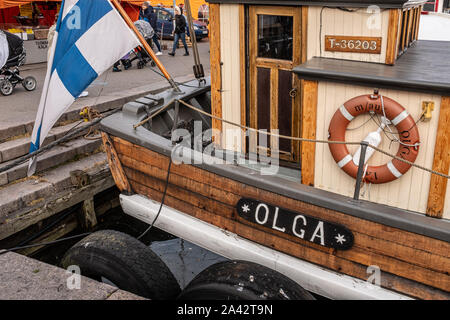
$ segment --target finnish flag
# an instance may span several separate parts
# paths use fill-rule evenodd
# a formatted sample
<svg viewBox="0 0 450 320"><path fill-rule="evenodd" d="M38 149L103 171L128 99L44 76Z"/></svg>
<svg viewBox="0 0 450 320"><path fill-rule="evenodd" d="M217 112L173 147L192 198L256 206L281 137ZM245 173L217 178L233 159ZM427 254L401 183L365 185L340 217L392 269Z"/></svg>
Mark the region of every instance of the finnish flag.
<svg viewBox="0 0 450 320"><path fill-rule="evenodd" d="M113 6L109 0L63 0L50 52L45 81L31 138L30 153L39 149L50 130L59 118L83 91L101 74L108 69L118 60L139 45L139 40ZM28 176L34 174L36 167L36 156L29 160Z"/></svg>

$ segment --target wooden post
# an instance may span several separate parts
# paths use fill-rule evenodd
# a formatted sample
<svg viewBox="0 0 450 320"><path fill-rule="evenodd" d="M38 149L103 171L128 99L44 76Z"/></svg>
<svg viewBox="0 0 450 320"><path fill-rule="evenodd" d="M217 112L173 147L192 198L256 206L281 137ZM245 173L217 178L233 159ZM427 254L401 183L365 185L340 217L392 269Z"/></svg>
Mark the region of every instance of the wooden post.
<svg viewBox="0 0 450 320"><path fill-rule="evenodd" d="M211 3L210 6L210 53L211 85L211 96L212 114L218 117L222 117L222 94L221 90L222 84L221 64L220 41L220 5ZM212 119L212 129L222 132L222 122L218 120ZM218 136L214 136L214 140L217 144L221 144L220 137Z"/></svg>
<svg viewBox="0 0 450 320"><path fill-rule="evenodd" d="M245 36L246 32L245 27L245 8L243 4L239 4L239 26L240 56L240 99L241 125L247 125L246 120L246 77L247 73L246 58L246 47ZM245 154L246 152L246 143L245 130L241 130L241 152Z"/></svg>
<svg viewBox="0 0 450 320"><path fill-rule="evenodd" d="M302 93L302 101L301 106L302 110L301 115L301 126L302 138L312 139L316 139L316 125L318 94L318 81L301 80ZM301 147L301 183L307 185L314 186L315 155L315 143L307 142L302 142Z"/></svg>
<svg viewBox="0 0 450 320"><path fill-rule="evenodd" d="M147 42L144 38L139 32L130 18L117 0L110 0L116 9L125 21L126 23L135 34L148 54L150 55L152 59L168 81L172 88L181 93L181 91L173 80L172 78L165 68L159 60Z"/></svg>
<svg viewBox="0 0 450 320"><path fill-rule="evenodd" d="M397 55L397 50L398 46L397 43L399 28L399 17L400 9L390 9L389 14L388 32L387 43L385 63L389 65L394 65Z"/></svg>
<svg viewBox="0 0 450 320"><path fill-rule="evenodd" d="M442 173L447 174L449 173L450 163L450 97L442 97L439 116L438 131L437 131L433 162L432 170ZM434 174L432 174L431 177L426 214L433 217L442 218L444 211L445 200L447 185L447 179Z"/></svg>
<svg viewBox="0 0 450 320"><path fill-rule="evenodd" d="M131 193L132 191L131 186L128 181L118 156L113 144L107 133L102 132L102 138L106 153L111 173L117 186L121 192L126 192Z"/></svg>
<svg viewBox="0 0 450 320"><path fill-rule="evenodd" d="M301 9L301 56L300 60L302 64L303 63L307 61L307 33L308 27L307 29L308 23L308 6L302 6Z"/></svg>
<svg viewBox="0 0 450 320"><path fill-rule="evenodd" d="M81 212L79 216L79 220L82 230L86 231L93 230L91 229L97 225L97 220L94 203L94 200L95 199L91 198L84 201L83 202Z"/></svg>

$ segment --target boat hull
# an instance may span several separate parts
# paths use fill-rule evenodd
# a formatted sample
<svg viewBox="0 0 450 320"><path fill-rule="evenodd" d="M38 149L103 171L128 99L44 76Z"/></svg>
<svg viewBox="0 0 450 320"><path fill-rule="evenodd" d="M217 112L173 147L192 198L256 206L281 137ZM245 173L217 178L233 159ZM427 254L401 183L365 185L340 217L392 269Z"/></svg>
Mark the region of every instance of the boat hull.
<svg viewBox="0 0 450 320"><path fill-rule="evenodd" d="M228 178L189 164L172 164L164 204L191 216L264 246L314 264L360 279L367 280L371 275L370 268L380 268L380 286L417 298L428 299L450 299L449 262L450 244L447 242L349 215L341 212L325 208ZM251 198L298 213L345 226L354 234L354 243L351 249L345 250L338 250L326 247L274 229L265 227L242 218L236 210L236 205L241 198ZM133 192L157 201L162 201L170 157L115 136L110 136L126 177Z"/></svg>

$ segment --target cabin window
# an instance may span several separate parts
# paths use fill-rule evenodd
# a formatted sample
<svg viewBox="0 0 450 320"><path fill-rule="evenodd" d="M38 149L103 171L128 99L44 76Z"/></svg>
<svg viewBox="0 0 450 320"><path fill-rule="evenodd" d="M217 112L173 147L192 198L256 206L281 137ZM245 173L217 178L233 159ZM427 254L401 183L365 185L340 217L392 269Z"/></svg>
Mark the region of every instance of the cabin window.
<svg viewBox="0 0 450 320"><path fill-rule="evenodd" d="M258 57L267 58L286 60L292 60L293 52L293 16L258 15Z"/></svg>

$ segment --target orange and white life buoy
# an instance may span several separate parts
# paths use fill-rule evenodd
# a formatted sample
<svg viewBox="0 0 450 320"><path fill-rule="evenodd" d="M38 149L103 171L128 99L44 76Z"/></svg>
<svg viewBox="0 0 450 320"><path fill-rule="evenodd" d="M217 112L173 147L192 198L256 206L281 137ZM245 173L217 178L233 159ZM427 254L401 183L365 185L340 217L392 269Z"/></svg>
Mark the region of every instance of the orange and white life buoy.
<svg viewBox="0 0 450 320"><path fill-rule="evenodd" d="M389 98L374 93L374 95L362 95L351 99L344 103L335 113L329 125L329 141L345 141L345 133L348 125L356 116L373 111L378 114L385 115L396 128L398 132L400 142L398 151L396 155L411 162L415 161L418 154L420 141L419 132L413 118L409 115L408 111L395 101ZM371 183L377 184L389 182L399 178L408 171L411 165L401 161L394 159L383 165L379 166L368 166L365 170L364 181ZM357 176L358 166L354 161L345 144L329 144L330 151L335 161L342 170L354 178Z"/></svg>

